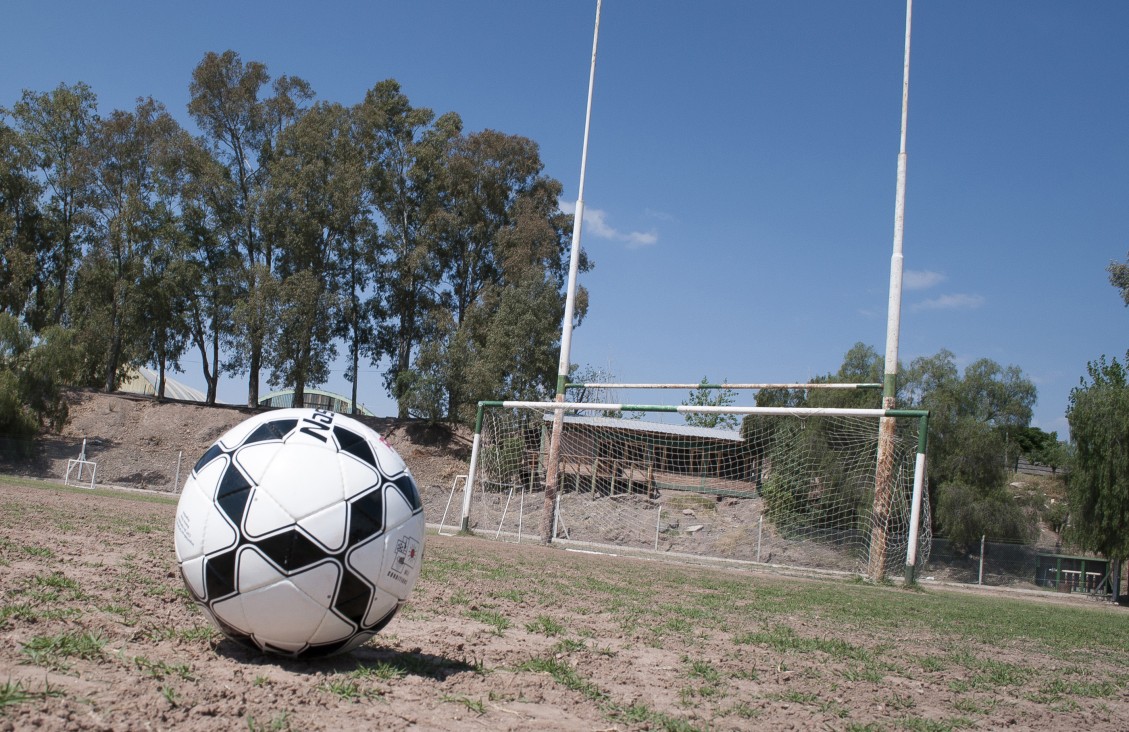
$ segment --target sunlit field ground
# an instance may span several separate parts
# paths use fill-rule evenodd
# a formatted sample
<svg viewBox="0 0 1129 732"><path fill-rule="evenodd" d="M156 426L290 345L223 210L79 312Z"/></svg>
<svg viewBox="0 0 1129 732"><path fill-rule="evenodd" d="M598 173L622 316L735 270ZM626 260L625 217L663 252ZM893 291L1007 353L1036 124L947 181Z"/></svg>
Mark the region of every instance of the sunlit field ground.
<svg viewBox="0 0 1129 732"><path fill-rule="evenodd" d="M188 599L176 567L171 538L175 501L164 495L68 489L26 480L0 480L0 729L137 729L339 729L381 725L388 729L750 729L941 730L975 728L1124 729L1129 715L1129 611L1106 604L1048 594L1005 595L872 585L857 581L799 578L505 544L472 537L428 536L423 573L412 601L378 637L354 654L314 663L289 662L251 653L223 638Z"/></svg>

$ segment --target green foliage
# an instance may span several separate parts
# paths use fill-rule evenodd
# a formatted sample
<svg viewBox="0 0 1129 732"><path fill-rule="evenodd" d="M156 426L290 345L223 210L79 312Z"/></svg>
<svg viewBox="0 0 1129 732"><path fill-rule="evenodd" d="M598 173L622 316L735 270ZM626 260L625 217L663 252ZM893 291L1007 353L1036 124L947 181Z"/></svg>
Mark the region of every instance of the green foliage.
<svg viewBox="0 0 1129 732"><path fill-rule="evenodd" d="M1069 537L1082 547L1112 558L1129 558L1129 443L1125 440L1129 431L1129 386L1125 366L1115 358L1109 361L1103 356L1087 365L1088 381L1085 377L1071 393L1067 415L1076 452L1073 468L1068 478L1069 501L1071 510Z"/></svg>
<svg viewBox="0 0 1129 732"><path fill-rule="evenodd" d="M1111 285L1118 289L1127 307L1129 307L1129 263L1120 263L1112 262L1107 268Z"/></svg>
<svg viewBox="0 0 1129 732"><path fill-rule="evenodd" d="M63 325L70 305L69 297L73 289L73 278L93 218L86 203L92 191L92 181L88 173L90 157L86 152L90 142L90 132L97 119L97 97L83 82L72 86L61 84L51 91L42 93L25 90L10 111L15 129L19 131L22 144L46 183L40 199L40 209L44 212L43 235L36 238L35 247L37 273L33 308L23 313L27 322L35 331L50 325Z"/></svg>
<svg viewBox="0 0 1129 732"><path fill-rule="evenodd" d="M274 80L270 97L264 93L271 78L264 64L254 61L244 62L236 52L229 50L222 53L208 52L192 72L188 110L203 135L204 144L214 163L197 168L207 172L207 189L197 201L207 201L205 209L215 217L221 244L237 256L229 265L230 283L238 302L229 316L211 312L213 326L224 322L224 329L217 334L229 348L229 371L248 374L248 406L258 404L259 372L276 323L272 316L273 297L265 289L273 285L273 242L265 229L266 206L260 205L271 182L271 156L281 134L301 117L305 106L314 96L309 84L297 77L282 76Z"/></svg>
<svg viewBox="0 0 1129 732"><path fill-rule="evenodd" d="M872 346L857 342L844 356L844 361L836 373L812 379L812 383L882 383L884 363L883 359ZM882 406L882 393L880 389L860 389L846 390L814 389L807 392L804 406L827 408L878 408Z"/></svg>
<svg viewBox="0 0 1129 732"><path fill-rule="evenodd" d="M786 532L799 528L832 531L851 531L853 523L868 514L869 496L873 489L873 468L877 453L877 431L870 449L860 450L857 439L850 438L843 422L832 418L806 421L777 419L766 458L771 468L761 486L767 512L778 528Z"/></svg>
<svg viewBox="0 0 1129 732"><path fill-rule="evenodd" d="M73 344L73 332L57 326L48 327L38 338L13 316L7 313L0 313L0 434L19 437L33 434L43 427L58 428L66 421L67 407L62 394L63 388L71 384L76 376L80 353Z"/></svg>
<svg viewBox="0 0 1129 732"><path fill-rule="evenodd" d="M780 528L787 531L797 528L845 531L866 530L860 523L869 512L877 445L877 431L872 444L860 451L857 439L850 436L846 422L833 419L812 420L801 423L772 416L748 415L742 423L742 434L750 459L768 479L758 481L769 514ZM881 406L881 392L877 390L849 389L767 389L757 393L756 404L767 407L875 408ZM883 360L872 347L857 342L846 354L838 372L813 379L811 383L877 383L881 381Z"/></svg>
<svg viewBox="0 0 1129 732"><path fill-rule="evenodd" d="M148 327L155 325L167 337L173 312L161 318L161 300L174 292L170 282L154 274L175 234L173 192L174 186L173 141L184 133L162 104L151 99L140 99L133 111L116 111L92 125L86 150L88 175L93 189L85 199L93 221L89 227L90 244L79 266L73 300L69 309L77 331L82 334L88 355L97 357L88 367L89 382L112 392L128 364L144 362ZM163 345L183 347L183 339L160 339Z"/></svg>
<svg viewBox="0 0 1129 732"><path fill-rule="evenodd" d="M98 660L102 658L106 640L97 632L88 631L84 632L66 632L49 636L34 636L22 645L21 652L32 663L50 668L64 670L69 668L68 659Z"/></svg>
<svg viewBox="0 0 1129 732"><path fill-rule="evenodd" d="M23 138L14 130L0 121L0 309L18 316L26 316L34 321L39 319L48 291L38 254L47 235L47 220L38 206L42 188L35 176L34 156Z"/></svg>
<svg viewBox="0 0 1129 732"><path fill-rule="evenodd" d="M1056 501L1047 509L1043 515L1043 519L1048 525L1052 531L1059 534L1063 533L1069 518L1069 504L1064 501Z"/></svg>
<svg viewBox="0 0 1129 732"><path fill-rule="evenodd" d="M25 92L0 125L0 304L39 339L50 325L70 324L82 354L77 381L111 391L130 367L150 363L161 373L177 369L187 348L196 350L213 403L220 370L247 375L248 404L258 403L260 371L268 368L270 383L303 392L324 382L339 344L344 342L355 393L363 359L388 362L385 386L398 403L400 416L472 420L475 402L484 398L542 399L553 394L573 217L559 208L561 183L545 175L536 141L492 130L467 134L458 115L413 106L394 80L381 81L355 106L317 102L309 85L295 76L271 77L265 65L230 51L206 53L190 75L188 112L202 136L195 140L152 98L98 118L94 93L82 83L45 93ZM573 324L580 325L587 308L587 292L578 290ZM581 251L580 272L592 266Z"/></svg>
<svg viewBox="0 0 1129 732"><path fill-rule="evenodd" d="M937 513L941 532L953 543L966 549L972 548L985 535L998 540L1029 542L1037 537L1037 529L1033 517L1028 515L1003 486L988 490L958 482L944 483L938 500Z"/></svg>
<svg viewBox="0 0 1129 732"><path fill-rule="evenodd" d="M1021 446L1020 436L1026 434L1036 396L1035 386L1017 366L1002 367L989 359L974 361L961 374L950 351L943 350L933 356L914 359L906 373L904 383L905 405L930 409L928 476L931 494L937 501L934 517L944 534L958 543L979 540L981 533L996 538L1022 539L1032 534L1034 517L1026 515L1005 490L1007 465L1013 465ZM983 513L975 515L967 508L971 505L982 507Z"/></svg>
<svg viewBox="0 0 1129 732"><path fill-rule="evenodd" d="M41 700L51 697L63 696L61 691L51 688L50 683L45 683L45 689L41 692L31 691L19 680L13 682L10 678L4 682L0 684L0 714L7 707L29 702Z"/></svg>
<svg viewBox="0 0 1129 732"><path fill-rule="evenodd" d="M725 388L714 389L706 386L712 382L704 375L698 388L691 392L688 399L682 402L682 406L695 406L718 407L731 406L736 403L737 394L733 389ZM700 427L726 429L736 429L738 425L737 415L722 414L694 413L684 415L687 424Z"/></svg>
<svg viewBox="0 0 1129 732"><path fill-rule="evenodd" d="M516 481L523 467L525 458L524 447L524 441L520 435L515 435L504 439L490 446L484 456L484 460L489 461L491 472L500 475L507 476Z"/></svg>
<svg viewBox="0 0 1129 732"><path fill-rule="evenodd" d="M1004 489L1007 477L1005 460L1012 462L1032 434L1027 428L1036 396L1035 387L1016 366L1003 367L988 359L977 360L960 373L952 353L944 349L934 356L917 358L906 371L897 399L899 406L930 409L928 466L931 497L938 502L933 514L943 533L960 542L985 533L995 538L1027 539L1034 529L1034 516L1025 512ZM830 420L809 423L803 431L783 420L750 414L741 424L749 459L768 476L761 486L769 511L779 526L830 527L832 507L844 507L856 522L868 512L873 485L861 484L853 475L874 473L864 464L871 456L844 453L842 427ZM762 390L757 396L757 406L842 408L881 406L881 393L876 390ZM837 372L813 379L811 383L877 383L883 380L883 360L873 348L857 342L846 354ZM1048 445L1038 455L1058 466L1067 462L1059 449ZM799 477L813 461L818 481Z"/></svg>
<svg viewBox="0 0 1129 732"><path fill-rule="evenodd" d="M1014 434L1021 453L1033 464L1051 467L1054 472L1059 468L1068 466L1072 458L1072 454L1069 444L1059 440L1056 432L1048 433L1036 427L1027 427L1017 430Z"/></svg>

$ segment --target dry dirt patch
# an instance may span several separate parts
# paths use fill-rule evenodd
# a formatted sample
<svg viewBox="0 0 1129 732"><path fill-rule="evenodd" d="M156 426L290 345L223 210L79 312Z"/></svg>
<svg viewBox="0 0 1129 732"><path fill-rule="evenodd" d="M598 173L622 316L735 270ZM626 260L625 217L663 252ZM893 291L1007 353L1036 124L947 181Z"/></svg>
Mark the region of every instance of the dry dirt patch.
<svg viewBox="0 0 1129 732"><path fill-rule="evenodd" d="M413 600L383 633L354 654L316 663L294 663L248 652L219 636L186 597L172 553L172 497L70 490L0 481L0 598L0 680L9 701L0 706L0 729L406 729L963 729L1121 729L1129 713L1129 634L1118 611L1088 606L1053 607L1005 601L701 568L458 537L428 536L422 577ZM1038 620L1029 632L980 630L994 601L1001 612ZM1042 625L1077 635L1062 643ZM1086 626L1103 627L1097 640Z"/></svg>

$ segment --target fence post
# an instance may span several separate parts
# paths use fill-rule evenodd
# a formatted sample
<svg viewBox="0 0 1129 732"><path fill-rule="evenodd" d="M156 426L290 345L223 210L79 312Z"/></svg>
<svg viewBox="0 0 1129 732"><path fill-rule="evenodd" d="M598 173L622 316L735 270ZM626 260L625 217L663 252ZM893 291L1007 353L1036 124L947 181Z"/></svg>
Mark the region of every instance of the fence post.
<svg viewBox="0 0 1129 732"><path fill-rule="evenodd" d="M982 535L980 547L978 583L981 586L983 582L984 562L985 546L986 535Z"/></svg>
<svg viewBox="0 0 1129 732"><path fill-rule="evenodd" d="M761 561L761 547L763 532L763 514L760 514L758 521L758 531L757 554L757 558L756 560L759 564Z"/></svg>
<svg viewBox="0 0 1129 732"><path fill-rule="evenodd" d="M178 457L175 474L173 488L173 493L177 492L179 488L179 476L183 454L182 450L178 452Z"/></svg>

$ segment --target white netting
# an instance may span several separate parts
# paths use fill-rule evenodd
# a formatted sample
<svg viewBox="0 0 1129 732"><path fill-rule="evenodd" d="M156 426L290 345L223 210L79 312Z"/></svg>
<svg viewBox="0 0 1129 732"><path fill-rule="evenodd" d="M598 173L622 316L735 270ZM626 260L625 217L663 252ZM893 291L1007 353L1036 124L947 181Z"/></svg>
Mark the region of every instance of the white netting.
<svg viewBox="0 0 1129 732"><path fill-rule="evenodd" d="M554 539L866 573L870 542L879 428L878 416L755 412L739 414L737 430L691 426L684 419L708 423L707 414L684 409L682 414L638 412L626 420L610 409L567 410L562 419L555 497L547 508L545 499L554 411L545 407L485 408L467 527L481 535L521 541L539 541L543 519L552 517ZM885 560L888 572L900 572L906 560L918 419L905 419L897 424ZM929 548L928 496L922 496L919 547ZM926 559L919 549L918 566Z"/></svg>

